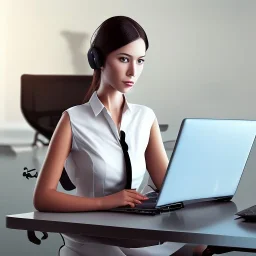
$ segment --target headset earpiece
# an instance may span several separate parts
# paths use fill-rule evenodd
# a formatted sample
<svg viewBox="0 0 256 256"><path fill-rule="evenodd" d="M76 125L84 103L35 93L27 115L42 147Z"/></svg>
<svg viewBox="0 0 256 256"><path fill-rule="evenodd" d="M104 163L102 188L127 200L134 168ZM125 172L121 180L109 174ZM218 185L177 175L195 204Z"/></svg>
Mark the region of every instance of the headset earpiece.
<svg viewBox="0 0 256 256"><path fill-rule="evenodd" d="M99 50L97 48L93 47L91 47L88 52L87 55L89 64L91 68L95 70L96 69L100 69L103 65L102 57Z"/></svg>

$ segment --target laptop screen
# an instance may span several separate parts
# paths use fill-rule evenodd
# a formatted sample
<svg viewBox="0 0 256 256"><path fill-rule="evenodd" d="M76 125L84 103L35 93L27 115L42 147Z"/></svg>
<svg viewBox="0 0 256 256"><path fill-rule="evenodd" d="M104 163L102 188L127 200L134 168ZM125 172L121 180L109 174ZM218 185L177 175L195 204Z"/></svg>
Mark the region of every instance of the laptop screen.
<svg viewBox="0 0 256 256"><path fill-rule="evenodd" d="M173 203L194 200L230 196L232 197L235 193L251 149L256 135L256 121L242 120L204 119L184 119L181 126L175 147L169 163L165 177L156 207Z"/></svg>

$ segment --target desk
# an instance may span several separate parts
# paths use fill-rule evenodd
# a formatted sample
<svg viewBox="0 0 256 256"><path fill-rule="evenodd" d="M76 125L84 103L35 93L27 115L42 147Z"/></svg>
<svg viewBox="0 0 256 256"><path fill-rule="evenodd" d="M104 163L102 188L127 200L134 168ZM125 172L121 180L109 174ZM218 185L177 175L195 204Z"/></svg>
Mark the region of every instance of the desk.
<svg viewBox="0 0 256 256"><path fill-rule="evenodd" d="M86 235L115 238L124 238L129 239L142 237L149 240L157 240L185 243L202 244L245 248L252 249L256 249L256 223L246 223L241 219L235 220L234 214L239 211L256 203L255 195L256 191L255 180L256 182L256 146L254 144L236 193L231 202L225 203L204 203L187 206L180 210L156 216L145 216L117 213L100 212L68 213L42 213L37 211L29 213L6 215L6 227L11 229L30 230L63 233L82 233Z"/></svg>
<svg viewBox="0 0 256 256"><path fill-rule="evenodd" d="M22 214L6 215L6 225L8 228L25 230L33 230L49 232L66 233L72 232L77 234L80 233L91 236L115 238L134 239L143 237L146 240L156 240L177 242L199 244L206 244L245 248L256 248L256 224L251 224L245 223L240 219L234 221L234 215L237 211L237 205L233 202L225 202L221 203L205 202L186 206L183 209L155 216L145 216L130 214L103 212L71 213L53 213L31 212Z"/></svg>

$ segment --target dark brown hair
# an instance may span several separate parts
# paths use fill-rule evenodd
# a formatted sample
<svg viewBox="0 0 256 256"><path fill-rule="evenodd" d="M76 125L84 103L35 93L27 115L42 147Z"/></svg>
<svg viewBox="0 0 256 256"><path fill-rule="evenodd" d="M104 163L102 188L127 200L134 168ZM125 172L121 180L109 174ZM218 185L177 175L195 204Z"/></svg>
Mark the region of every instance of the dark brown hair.
<svg viewBox="0 0 256 256"><path fill-rule="evenodd" d="M104 66L107 55L112 52L140 38L144 40L147 52L149 45L148 41L147 36L144 30L137 22L130 18L125 16L114 16L104 21L100 26L94 39L92 43L91 47L96 47L103 59L102 61ZM97 91L100 85L101 75L101 69L95 69L93 75L92 82L84 98L83 103L88 102L94 91Z"/></svg>

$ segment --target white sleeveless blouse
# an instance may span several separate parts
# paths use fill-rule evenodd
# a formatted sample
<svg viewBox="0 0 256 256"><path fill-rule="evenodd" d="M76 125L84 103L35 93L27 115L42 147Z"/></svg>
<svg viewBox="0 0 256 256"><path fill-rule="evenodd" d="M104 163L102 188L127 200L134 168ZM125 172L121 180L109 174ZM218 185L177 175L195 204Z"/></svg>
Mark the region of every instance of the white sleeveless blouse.
<svg viewBox="0 0 256 256"><path fill-rule="evenodd" d="M95 90L88 103L72 107L66 110L69 115L72 132L72 148L68 157L65 163L65 168L71 180L76 187L78 196L93 197L100 197L115 193L124 189L126 181L126 170L124 157L121 145L119 141L120 137L117 127L111 117L111 114L100 101ZM125 140L127 144L132 168L132 188L138 189L143 179L146 170L145 155L145 151L149 140L150 130L155 118L153 110L146 106L128 103L124 95L125 102L122 117L120 130L124 131L126 135Z"/></svg>
<svg viewBox="0 0 256 256"><path fill-rule="evenodd" d="M125 188L126 180L126 170L124 157L121 145L119 141L120 138L118 130L111 117L111 114L105 107L99 99L95 90L88 103L75 106L65 110L69 115L72 132L72 148L65 162L65 168L70 179L76 187L76 195L87 197L101 197L121 191ZM143 179L146 170L145 151L148 144L151 128L156 116L151 108L141 105L128 103L124 95L125 102L122 117L120 130L124 131L126 135L125 140L127 144L132 168L132 188L138 189ZM97 244L98 251L102 246L102 254L105 255L106 249L111 250L117 250L116 246L120 246L120 253L114 254L110 252L111 256L128 255L138 256L145 255L170 255L184 245L179 243L165 243L159 246L159 241L152 241L140 239L132 240L128 240L108 238L90 237L80 234L63 233L66 244L70 246L75 250L79 250L79 255L88 256L90 250L94 251L95 248L93 244ZM125 247L135 247L130 249ZM84 244L83 248L80 244ZM71 255L69 251L68 255Z"/></svg>

